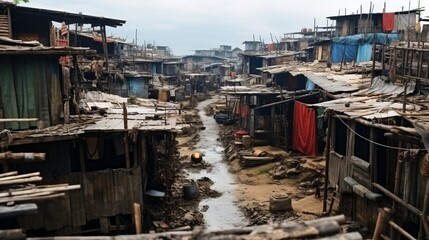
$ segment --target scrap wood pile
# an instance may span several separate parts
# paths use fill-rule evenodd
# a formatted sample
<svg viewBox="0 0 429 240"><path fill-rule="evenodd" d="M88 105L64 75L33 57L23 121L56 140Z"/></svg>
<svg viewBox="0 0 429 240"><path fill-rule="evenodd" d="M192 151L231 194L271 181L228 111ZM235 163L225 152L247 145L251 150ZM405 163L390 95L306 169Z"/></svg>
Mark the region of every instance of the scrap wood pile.
<svg viewBox="0 0 429 240"><path fill-rule="evenodd" d="M284 157L285 154L280 154L273 150L270 149L272 148L268 146L266 147L256 147L252 149L254 150L248 151L243 151L239 152L240 158L240 166L244 168L254 167L264 165L270 163L271 163Z"/></svg>
<svg viewBox="0 0 429 240"><path fill-rule="evenodd" d="M40 172L29 173L27 174L19 174L15 171L6 173L0 174L0 218L12 217L24 214L30 214L37 213L37 206L34 204L35 202L51 200L65 197L65 191L80 189L80 185L56 184L58 185L35 185L34 183L42 181L42 177L40 176ZM34 203L32 204L25 204L27 203Z"/></svg>
<svg viewBox="0 0 429 240"><path fill-rule="evenodd" d="M252 227L218 230L212 231L200 228L196 228L192 231L182 231L133 235L121 236L97 237L97 239L104 240L120 240L157 239L185 240L190 239L208 239L215 240L226 239L255 240L270 239L274 240L281 239L317 239L322 240L333 239L356 240L363 239L360 233L356 232L344 232L342 226L346 221L344 214L336 216L328 217L302 222L289 222L277 223ZM82 240L95 238L75 237L51 237L50 240L78 239ZM39 240L46 240L49 238L36 238Z"/></svg>

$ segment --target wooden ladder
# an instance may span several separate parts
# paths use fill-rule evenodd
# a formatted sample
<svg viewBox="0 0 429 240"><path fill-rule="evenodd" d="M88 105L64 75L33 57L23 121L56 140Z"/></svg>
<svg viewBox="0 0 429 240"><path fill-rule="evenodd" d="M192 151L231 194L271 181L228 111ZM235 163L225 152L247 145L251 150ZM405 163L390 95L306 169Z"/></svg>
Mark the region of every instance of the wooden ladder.
<svg viewBox="0 0 429 240"><path fill-rule="evenodd" d="M6 37L11 38L11 29L9 15L9 10L7 10L3 13L5 14L0 14L0 37Z"/></svg>

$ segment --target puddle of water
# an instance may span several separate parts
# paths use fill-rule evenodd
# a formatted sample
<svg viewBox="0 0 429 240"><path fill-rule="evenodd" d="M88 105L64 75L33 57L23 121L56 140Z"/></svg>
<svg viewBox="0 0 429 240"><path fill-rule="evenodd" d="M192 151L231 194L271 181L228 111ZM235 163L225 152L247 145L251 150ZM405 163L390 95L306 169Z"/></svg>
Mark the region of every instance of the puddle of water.
<svg viewBox="0 0 429 240"><path fill-rule="evenodd" d="M200 139L195 147L204 154L203 160L213 166L209 171L205 170L190 173L189 178L197 180L203 177L209 177L214 183L211 188L221 193L222 197L205 199L200 202L200 208L206 205L209 207L207 211L203 213L207 229L225 229L244 226L248 223L246 219L235 203L236 199L234 195L235 187L235 181L232 175L228 171L228 165L223 161L224 155L224 149L221 142L218 141L219 135L219 127L212 116L206 116L204 107L216 101L215 99L209 99L198 104L197 108L205 129L200 132Z"/></svg>

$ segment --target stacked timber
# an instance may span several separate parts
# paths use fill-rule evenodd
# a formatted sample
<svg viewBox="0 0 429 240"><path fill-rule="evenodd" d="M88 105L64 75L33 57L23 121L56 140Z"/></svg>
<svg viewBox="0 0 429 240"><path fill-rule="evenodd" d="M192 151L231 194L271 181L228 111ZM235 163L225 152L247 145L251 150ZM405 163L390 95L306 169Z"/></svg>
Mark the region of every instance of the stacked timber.
<svg viewBox="0 0 429 240"><path fill-rule="evenodd" d="M62 237L36 238L39 240L63 240L67 239L86 240L84 239L115 240L162 239L180 240L189 239L209 239L213 240L228 239L252 240L273 239L333 239L356 240L362 239L362 236L357 232L351 232L347 233L343 232L341 226L346 220L343 214L338 216L328 217L302 222L290 222L276 223L265 225L241 228L236 228L217 230L209 230L201 228L196 228L192 231L179 231L136 235L100 237Z"/></svg>
<svg viewBox="0 0 429 240"><path fill-rule="evenodd" d="M11 172L0 174L0 188L8 188L5 190L0 192L0 205L5 204L9 206L15 203L30 202L35 202L43 200L49 200L61 198L65 197L65 191L75 190L80 189L80 185L70 185L66 184L50 185L41 185L37 186L33 184L36 182L40 182L42 179L39 172L30 173L26 174L19 174L15 171ZM1 211L0 216L1 218Z"/></svg>

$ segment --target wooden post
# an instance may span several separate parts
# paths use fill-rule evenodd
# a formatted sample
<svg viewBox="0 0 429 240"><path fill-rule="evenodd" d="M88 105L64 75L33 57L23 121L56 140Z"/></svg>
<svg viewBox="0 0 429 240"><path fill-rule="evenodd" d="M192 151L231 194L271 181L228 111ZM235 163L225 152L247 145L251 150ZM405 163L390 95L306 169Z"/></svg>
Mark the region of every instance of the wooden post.
<svg viewBox="0 0 429 240"><path fill-rule="evenodd" d="M100 25L102 37L102 41L103 49L105 57L106 63L106 71L110 70L109 69L108 50L107 44L106 27L107 26L103 25L101 27Z"/></svg>
<svg viewBox="0 0 429 240"><path fill-rule="evenodd" d="M392 211L390 208L379 208L379 212L372 240L377 240L381 239L381 234L386 235L386 230L387 224L391 217Z"/></svg>
<svg viewBox="0 0 429 240"><path fill-rule="evenodd" d="M376 55L375 57L376 53L376 33L374 33L373 40L373 52L372 56L373 55L372 67L371 82L371 86L375 77L375 61Z"/></svg>
<svg viewBox="0 0 429 240"><path fill-rule="evenodd" d="M419 240L424 238L424 236L425 234L427 239L429 236L429 225L427 219L428 212L429 208L429 180L427 180L426 188L425 193L424 201L423 206L422 213L420 221L420 226L418 238Z"/></svg>
<svg viewBox="0 0 429 240"><path fill-rule="evenodd" d="M323 206L323 212L326 212L327 208L328 189L329 179L329 166L330 154L331 148L330 150L331 141L332 121L332 110L328 110L327 113L328 120L326 144L325 147L325 176L324 187Z"/></svg>
<svg viewBox="0 0 429 240"><path fill-rule="evenodd" d="M133 206L134 214L134 218L135 228L136 234L141 234L142 230L142 226L141 217L142 219L141 212L141 205L138 203L134 203Z"/></svg>
<svg viewBox="0 0 429 240"><path fill-rule="evenodd" d="M128 130L127 132L128 126L127 109L126 103L124 102L122 106L123 106L123 113L124 129L126 130L124 134L124 148L126 163L126 168L130 168L131 164L130 163L129 149L128 140Z"/></svg>

